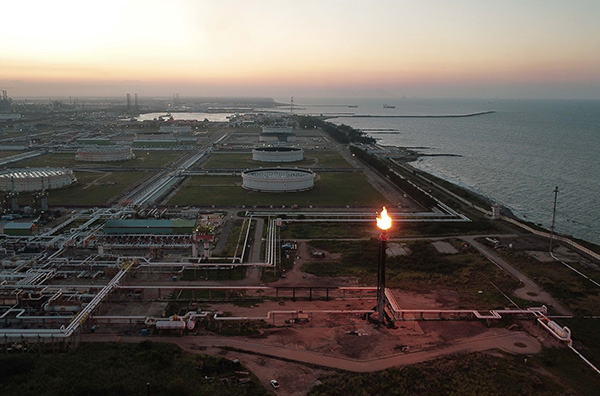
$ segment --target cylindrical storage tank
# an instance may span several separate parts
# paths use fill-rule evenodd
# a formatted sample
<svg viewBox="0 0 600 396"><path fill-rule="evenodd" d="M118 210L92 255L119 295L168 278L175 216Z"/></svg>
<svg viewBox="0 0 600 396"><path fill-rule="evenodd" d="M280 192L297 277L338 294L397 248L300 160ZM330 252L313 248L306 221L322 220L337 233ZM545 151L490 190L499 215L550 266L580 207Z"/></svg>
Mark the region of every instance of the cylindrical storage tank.
<svg viewBox="0 0 600 396"><path fill-rule="evenodd" d="M65 187L77 181L71 169L61 168L26 168L24 169L11 169L0 172L0 190L5 191L26 192L56 189Z"/></svg>
<svg viewBox="0 0 600 396"><path fill-rule="evenodd" d="M312 189L314 186L315 173L307 169L293 168L278 168L263 168L247 170L242 173L243 184L243 188L250 190L264 192L294 192Z"/></svg>
<svg viewBox="0 0 600 396"><path fill-rule="evenodd" d="M155 325L157 329L182 330L181 329L186 329L186 323L182 320L176 320L172 321L157 321Z"/></svg>
<svg viewBox="0 0 600 396"><path fill-rule="evenodd" d="M87 146L79 149L75 158L80 161L93 162L105 162L129 160L135 157L131 147L123 146Z"/></svg>
<svg viewBox="0 0 600 396"><path fill-rule="evenodd" d="M549 328L553 331L559 336L563 338L570 338L570 329L567 327L562 327L557 323L553 321L549 321L547 324Z"/></svg>
<svg viewBox="0 0 600 396"><path fill-rule="evenodd" d="M260 133L259 141L264 142L295 142L295 135L293 132L293 127L285 126L263 126L261 135Z"/></svg>
<svg viewBox="0 0 600 396"><path fill-rule="evenodd" d="M287 147L263 147L259 148L255 148L252 152L253 156L253 160L257 161L266 162L295 162L303 160L303 151L301 148Z"/></svg>

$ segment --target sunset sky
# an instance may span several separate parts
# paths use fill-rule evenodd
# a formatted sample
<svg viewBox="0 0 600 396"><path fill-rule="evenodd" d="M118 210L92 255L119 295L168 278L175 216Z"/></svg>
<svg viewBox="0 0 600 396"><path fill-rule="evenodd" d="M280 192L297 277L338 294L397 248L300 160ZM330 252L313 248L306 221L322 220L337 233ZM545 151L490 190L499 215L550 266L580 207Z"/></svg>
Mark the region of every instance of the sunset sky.
<svg viewBox="0 0 600 396"><path fill-rule="evenodd" d="M229 95L260 96L471 97L600 98L600 1L506 0L439 1L273 0L168 0L105 0L98 2L75 0L34 1L22 0L3 3L0 27L0 87L14 97L53 96L119 96L126 92L167 97L177 92L182 96Z"/></svg>

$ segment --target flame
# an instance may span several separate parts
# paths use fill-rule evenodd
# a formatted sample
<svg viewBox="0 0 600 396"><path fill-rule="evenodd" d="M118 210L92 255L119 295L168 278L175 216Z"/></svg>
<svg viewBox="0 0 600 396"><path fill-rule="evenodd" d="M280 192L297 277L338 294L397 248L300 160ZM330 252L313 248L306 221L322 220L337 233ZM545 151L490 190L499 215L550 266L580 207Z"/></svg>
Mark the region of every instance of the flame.
<svg viewBox="0 0 600 396"><path fill-rule="evenodd" d="M380 217L377 217L377 225L380 229L385 230L389 229L390 228L392 223L392 219L388 216L387 211L387 210L384 206L383 209L380 215Z"/></svg>

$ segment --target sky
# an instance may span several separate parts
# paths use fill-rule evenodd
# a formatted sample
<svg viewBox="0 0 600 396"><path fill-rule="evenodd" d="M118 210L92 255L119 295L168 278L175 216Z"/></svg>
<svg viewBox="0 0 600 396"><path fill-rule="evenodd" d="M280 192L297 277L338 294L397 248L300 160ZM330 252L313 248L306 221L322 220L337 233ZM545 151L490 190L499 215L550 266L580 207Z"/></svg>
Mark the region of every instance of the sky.
<svg viewBox="0 0 600 396"><path fill-rule="evenodd" d="M167 0L105 0L101 1L61 0L20 0L3 3L0 27L0 87L14 97L56 96L120 96L127 92L150 96L201 96L222 95L282 97L296 96L333 97L548 98L600 99L600 1L594 0L496 0L413 1L395 0Z"/></svg>

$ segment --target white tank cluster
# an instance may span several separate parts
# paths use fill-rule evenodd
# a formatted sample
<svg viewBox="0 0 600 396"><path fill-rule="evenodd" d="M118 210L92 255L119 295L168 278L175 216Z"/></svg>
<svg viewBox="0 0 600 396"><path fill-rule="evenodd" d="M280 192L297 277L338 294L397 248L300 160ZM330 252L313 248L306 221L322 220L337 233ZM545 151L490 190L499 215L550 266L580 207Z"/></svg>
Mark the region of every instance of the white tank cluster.
<svg viewBox="0 0 600 396"><path fill-rule="evenodd" d="M0 190L4 191L27 192L56 189L68 186L77 181L71 169L63 168L26 168L24 169L11 169L0 172Z"/></svg>
<svg viewBox="0 0 600 396"><path fill-rule="evenodd" d="M242 173L243 184L243 188L250 190L264 192L295 192L308 190L314 188L315 173L310 170L297 168L284 168L278 167L276 168L263 168L247 170Z"/></svg>
<svg viewBox="0 0 600 396"><path fill-rule="evenodd" d="M74 158L80 161L93 162L105 162L129 160L136 157L131 147L123 146L116 146L112 145L108 146L99 146L91 145L91 146L80 148Z"/></svg>
<svg viewBox="0 0 600 396"><path fill-rule="evenodd" d="M261 147L253 149L252 153L254 161L269 162L295 162L303 160L303 149L299 148L289 147Z"/></svg>

